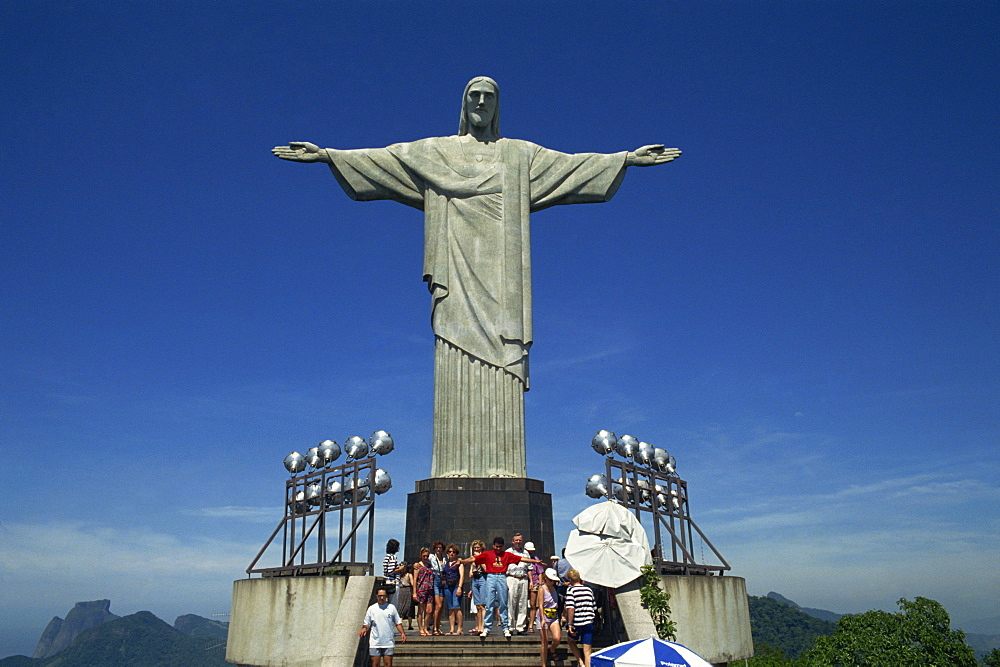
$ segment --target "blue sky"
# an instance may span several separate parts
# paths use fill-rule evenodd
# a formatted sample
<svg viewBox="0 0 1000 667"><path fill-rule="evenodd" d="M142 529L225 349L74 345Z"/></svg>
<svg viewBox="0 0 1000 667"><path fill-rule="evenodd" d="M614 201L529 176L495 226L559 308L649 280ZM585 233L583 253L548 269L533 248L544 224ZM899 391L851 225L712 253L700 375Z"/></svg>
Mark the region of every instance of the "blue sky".
<svg viewBox="0 0 1000 667"><path fill-rule="evenodd" d="M402 537L406 493L430 471L432 352L428 297L421 281L422 216L393 202L351 203L323 166L280 163L268 149L294 139L348 149L455 133L462 87L474 75L487 74L502 86L502 133L568 152L625 150L660 141L685 151L676 164L630 172L612 203L548 209L532 217L535 322L531 390L526 397L529 476L546 480L561 543L584 506L583 481L602 466L588 444L598 428L627 432L671 451L690 487L693 517L756 595L775 590L805 605L845 612L894 607L896 598L921 595L940 600L959 623L1000 614L1000 453L998 44L1000 13L995 3L847 2L561 3L35 3L0 4L4 117L0 300L0 655L31 652L45 623L80 600L110 598L118 615L147 609L162 617L228 612L230 590L279 518L286 453L384 427L398 443L384 463L396 483L378 510L376 538Z"/></svg>

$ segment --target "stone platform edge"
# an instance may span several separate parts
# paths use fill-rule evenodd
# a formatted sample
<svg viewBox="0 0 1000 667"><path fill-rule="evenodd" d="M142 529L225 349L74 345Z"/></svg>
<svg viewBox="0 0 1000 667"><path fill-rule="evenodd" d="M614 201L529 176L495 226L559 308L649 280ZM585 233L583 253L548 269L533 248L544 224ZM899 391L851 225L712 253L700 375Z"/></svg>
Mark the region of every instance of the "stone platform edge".
<svg viewBox="0 0 1000 667"><path fill-rule="evenodd" d="M660 575L662 589L670 595L669 605L671 609L670 619L676 623L676 642L689 648L714 665L724 665L728 662L749 659L754 654L745 581L742 577L687 575ZM642 605L639 590L642 582L637 580L615 591L629 640L644 639L657 634L649 613Z"/></svg>

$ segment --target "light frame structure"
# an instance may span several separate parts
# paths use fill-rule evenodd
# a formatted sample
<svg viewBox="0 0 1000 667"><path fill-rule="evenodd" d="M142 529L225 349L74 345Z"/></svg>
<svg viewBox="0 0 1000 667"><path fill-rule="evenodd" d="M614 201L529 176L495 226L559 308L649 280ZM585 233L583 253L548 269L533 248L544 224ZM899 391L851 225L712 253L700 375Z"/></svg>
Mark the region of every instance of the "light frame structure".
<svg viewBox="0 0 1000 667"><path fill-rule="evenodd" d="M654 531L653 563L664 574L682 574L721 575L732 568L691 517L687 484L675 471L662 470L627 459L619 460L614 458L617 449L605 454L605 476L607 482L604 497L632 511L641 522L643 511L651 514ZM695 533L708 547L722 565L703 563L694 554ZM670 536L669 554L664 552L663 532ZM614 436L610 431L601 431L595 438L601 437ZM662 508L657 495L664 495L667 501ZM599 447L593 447L600 454Z"/></svg>
<svg viewBox="0 0 1000 667"><path fill-rule="evenodd" d="M369 449L364 458L349 460L339 466L331 466L332 460L312 471L292 471L292 477L285 482L284 515L246 570L247 575L258 574L264 577L322 575L332 568L360 568L366 573L374 574L374 520L375 498L389 489L377 493L375 489L376 477L392 486L388 473L376 466L375 452ZM257 567L258 563L280 534L282 546L281 565L276 567ZM365 560L359 561L358 531L367 524ZM335 532L338 547L331 553L327 542ZM340 492L330 492L331 483L339 484ZM379 434L392 440L384 431L377 431L373 436ZM392 450L391 444L385 454Z"/></svg>

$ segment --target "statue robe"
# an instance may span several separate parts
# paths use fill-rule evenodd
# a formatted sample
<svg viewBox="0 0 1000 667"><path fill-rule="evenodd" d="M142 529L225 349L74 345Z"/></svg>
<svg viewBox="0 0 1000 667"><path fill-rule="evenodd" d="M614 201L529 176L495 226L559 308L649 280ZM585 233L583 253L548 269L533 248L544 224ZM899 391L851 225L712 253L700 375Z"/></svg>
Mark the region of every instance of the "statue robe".
<svg viewBox="0 0 1000 667"><path fill-rule="evenodd" d="M511 376L497 380L506 386L485 393L477 408L458 408L462 415L439 403L446 401L457 403L473 388L464 386L482 375L436 361L435 432L433 476L524 476L523 396L517 397L518 406L510 407L510 382L515 379L520 393L529 389L528 351L532 343L529 214L553 205L609 201L624 176L626 154L563 154L520 139L498 139L494 160L479 161L465 151L460 136L425 139L376 149L341 150L327 149L334 177L353 200L393 200L425 211L424 278L432 295L432 328L438 340L436 357L457 350L469 358L464 363L484 363ZM460 457L438 451L445 439L466 451ZM505 450L497 453L483 451L490 447ZM450 386L439 393L438 389L446 380Z"/></svg>

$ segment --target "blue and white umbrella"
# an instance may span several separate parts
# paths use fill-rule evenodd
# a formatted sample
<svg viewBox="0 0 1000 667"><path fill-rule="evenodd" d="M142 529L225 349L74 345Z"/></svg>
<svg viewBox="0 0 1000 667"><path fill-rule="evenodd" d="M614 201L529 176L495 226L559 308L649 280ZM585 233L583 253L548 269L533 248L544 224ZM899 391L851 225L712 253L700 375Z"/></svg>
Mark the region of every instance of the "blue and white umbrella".
<svg viewBox="0 0 1000 667"><path fill-rule="evenodd" d="M621 643L591 654L591 667L712 667L711 664L689 649L679 644L652 637L647 639Z"/></svg>

